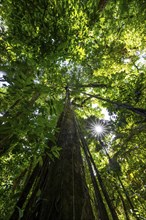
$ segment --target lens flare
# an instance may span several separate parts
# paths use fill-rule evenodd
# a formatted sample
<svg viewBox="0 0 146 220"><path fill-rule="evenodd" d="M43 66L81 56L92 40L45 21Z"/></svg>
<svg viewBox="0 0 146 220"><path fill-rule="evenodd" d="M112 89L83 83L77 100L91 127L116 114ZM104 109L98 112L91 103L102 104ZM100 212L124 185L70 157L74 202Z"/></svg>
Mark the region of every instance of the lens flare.
<svg viewBox="0 0 146 220"><path fill-rule="evenodd" d="M105 124L105 123L98 121L94 122L93 121L90 125L90 129L93 136L98 137L104 136L107 132L107 128Z"/></svg>
<svg viewBox="0 0 146 220"><path fill-rule="evenodd" d="M100 133L104 132L103 131L103 127L100 125L95 125L94 130L95 128L95 132Z"/></svg>

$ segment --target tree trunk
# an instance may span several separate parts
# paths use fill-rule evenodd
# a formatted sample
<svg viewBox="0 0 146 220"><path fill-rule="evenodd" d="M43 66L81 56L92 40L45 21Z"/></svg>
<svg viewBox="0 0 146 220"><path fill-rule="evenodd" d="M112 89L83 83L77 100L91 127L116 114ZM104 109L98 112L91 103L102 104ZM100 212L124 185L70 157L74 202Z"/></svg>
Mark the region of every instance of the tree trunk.
<svg viewBox="0 0 146 220"><path fill-rule="evenodd" d="M32 202L25 207L24 213L23 220L93 220L95 219L92 211L88 189L86 185L85 177L83 168L83 164L80 149L80 143L77 131L75 124L75 120L73 112L70 106L69 101L67 101L65 108L60 120L60 129L57 142L57 145L62 148L60 155L60 158L51 163L49 162L47 163L48 169L47 174L41 176L40 178L43 182L43 184L37 184L36 187L38 189L34 189L35 192L39 191L40 193L39 198L32 193L32 195L29 200Z"/></svg>

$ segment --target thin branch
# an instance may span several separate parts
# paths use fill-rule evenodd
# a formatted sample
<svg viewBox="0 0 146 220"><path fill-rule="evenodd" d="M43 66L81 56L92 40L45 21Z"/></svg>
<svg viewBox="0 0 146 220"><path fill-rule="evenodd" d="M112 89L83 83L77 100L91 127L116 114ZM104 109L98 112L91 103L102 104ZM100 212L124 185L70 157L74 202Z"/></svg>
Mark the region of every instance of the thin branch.
<svg viewBox="0 0 146 220"><path fill-rule="evenodd" d="M100 87L101 88L106 87L107 89L107 85L106 84L94 83L89 83L91 84L81 85L80 84L81 89L83 87L90 87L88 88L93 87L93 88Z"/></svg>
<svg viewBox="0 0 146 220"><path fill-rule="evenodd" d="M93 95L83 92L81 93L88 96L90 96L92 98L96 98L98 99L109 103L115 105L120 108L124 108L134 112L135 113L136 113L144 117L146 117L146 109L138 108L136 108L132 106L125 103L122 103L115 101L105 98L103 98L97 95Z"/></svg>

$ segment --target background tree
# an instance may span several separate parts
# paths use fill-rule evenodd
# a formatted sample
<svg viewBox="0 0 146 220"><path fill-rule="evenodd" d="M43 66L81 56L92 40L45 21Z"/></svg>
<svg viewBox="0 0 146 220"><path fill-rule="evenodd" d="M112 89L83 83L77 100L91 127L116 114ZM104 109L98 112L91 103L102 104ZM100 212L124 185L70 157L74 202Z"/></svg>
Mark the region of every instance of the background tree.
<svg viewBox="0 0 146 220"><path fill-rule="evenodd" d="M11 214L15 205L37 164L42 162L47 148L49 160L58 160L59 154L59 148L48 148L48 141L55 143L56 124L63 109L65 98L65 89L68 85L70 92L70 98L87 143L93 158L83 153L82 157L86 173L86 178L92 200L92 208L96 211L96 203L99 204L93 190L97 184L103 201L108 207L106 196L104 197L99 175L100 174L113 206L120 219L142 219L146 217L145 208L146 204L145 175L146 170L145 161L146 154L145 149L146 108L145 103L146 84L145 63L145 28L146 4L144 0L138 1L134 0L126 1L120 0L112 1L71 1L54 1L27 1L23 2L3 0L1 4L1 73L1 87L0 91L1 103L1 118L0 151L1 181L0 192L2 200L0 207L2 219L8 219ZM103 122L105 108L108 113L108 121L104 122L107 129L106 135L101 138L91 136L89 127L92 122ZM98 171L96 182L89 176L91 164L92 169L94 161ZM20 217L23 210L18 207ZM106 207L109 215L109 208Z"/></svg>

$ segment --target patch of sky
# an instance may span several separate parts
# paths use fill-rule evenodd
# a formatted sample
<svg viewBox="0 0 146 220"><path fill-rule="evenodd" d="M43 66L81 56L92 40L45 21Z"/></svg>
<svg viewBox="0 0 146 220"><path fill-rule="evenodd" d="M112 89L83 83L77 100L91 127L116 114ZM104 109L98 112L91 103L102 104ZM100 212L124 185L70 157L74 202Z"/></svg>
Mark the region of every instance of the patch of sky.
<svg viewBox="0 0 146 220"><path fill-rule="evenodd" d="M59 63L61 67L65 67L69 65L69 61L67 60L63 61L59 61L58 63Z"/></svg>
<svg viewBox="0 0 146 220"><path fill-rule="evenodd" d="M107 109L106 108L102 108L101 111L102 115L103 113L103 118L102 119L106 121L111 121L109 120L115 121L117 117L116 114L109 115L109 113ZM95 102L93 105L92 103L92 108L97 108L98 106L97 102L96 104Z"/></svg>
<svg viewBox="0 0 146 220"><path fill-rule="evenodd" d="M41 112L40 114L39 109L37 109L32 113L36 116L37 115L41 115Z"/></svg>
<svg viewBox="0 0 146 220"><path fill-rule="evenodd" d="M40 83L39 79L35 79L32 81L36 84L39 84Z"/></svg>
<svg viewBox="0 0 146 220"><path fill-rule="evenodd" d="M146 65L146 52L141 51L143 52L137 51L136 51L135 55L139 58L135 63L135 65L141 66ZM124 64L127 64L131 62L131 58L123 58L121 59Z"/></svg>
<svg viewBox="0 0 146 220"><path fill-rule="evenodd" d="M0 71L0 88L5 87L3 86L8 86L9 84L4 78L4 77L6 74L6 72L2 71Z"/></svg>
<svg viewBox="0 0 146 220"><path fill-rule="evenodd" d="M122 58L122 60L124 63L125 64L132 62L131 61L131 59L129 58Z"/></svg>
<svg viewBox="0 0 146 220"><path fill-rule="evenodd" d="M139 58L136 62L135 64L139 66L146 66L146 52L140 52L138 50L136 54Z"/></svg>
<svg viewBox="0 0 146 220"><path fill-rule="evenodd" d="M0 15L0 31L1 33L7 31L8 27L9 26L6 26L4 21Z"/></svg>

